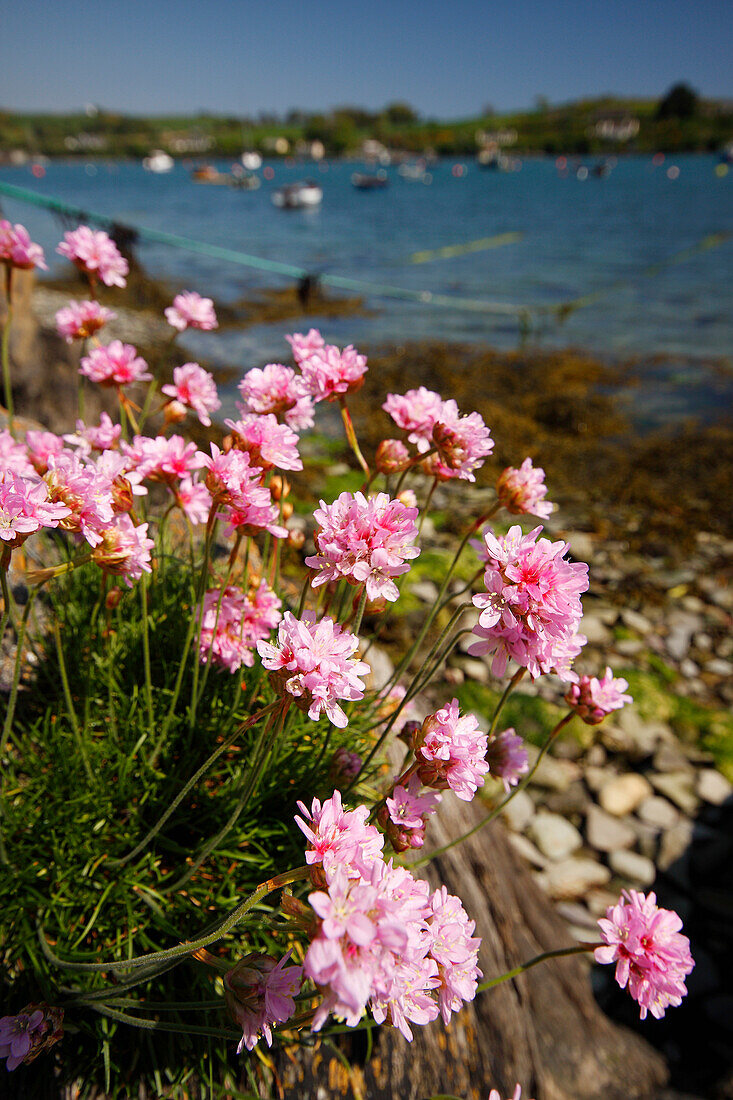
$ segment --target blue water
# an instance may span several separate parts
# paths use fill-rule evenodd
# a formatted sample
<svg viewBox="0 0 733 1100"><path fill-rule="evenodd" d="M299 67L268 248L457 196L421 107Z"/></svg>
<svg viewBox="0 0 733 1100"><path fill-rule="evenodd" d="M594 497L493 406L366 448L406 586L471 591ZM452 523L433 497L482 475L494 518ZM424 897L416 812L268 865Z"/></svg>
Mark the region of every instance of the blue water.
<svg viewBox="0 0 733 1100"><path fill-rule="evenodd" d="M0 178L135 225L151 227L303 267L316 274L331 273L409 289L527 307L530 341L544 346L575 346L612 358L658 357L673 364L680 386L687 371L733 351L733 232L732 173L719 178L712 155L670 158L656 168L649 157L621 158L606 179L561 177L552 160L527 160L516 173L485 172L469 163L459 179L452 172L454 161L442 161L432 168L433 184L405 181L391 168L388 189L360 193L349 182L355 164L291 165L273 162L274 178L254 193L194 184L180 163L170 175L154 176L131 164L50 164L43 179L35 181L28 168L0 169ZM516 316L385 299L366 294L370 315L324 320L322 327L331 341L371 345L427 338L487 343L500 348L516 348L520 333ZM140 244L139 256L150 273L225 301L233 301L264 285L283 286L288 280L159 245ZM246 367L287 353L282 338L293 322L190 339L191 349L219 361ZM309 211L281 211L270 203L272 188L307 175L317 178L325 191L322 207ZM51 214L3 197L4 216L24 222L52 259L62 229ZM507 232L522 234L516 243L415 265L409 257L418 251L462 244ZM584 297L592 296L562 322L538 310ZM713 234L731 234L721 245L700 249L701 241ZM674 163L679 177L670 180L666 170Z"/></svg>

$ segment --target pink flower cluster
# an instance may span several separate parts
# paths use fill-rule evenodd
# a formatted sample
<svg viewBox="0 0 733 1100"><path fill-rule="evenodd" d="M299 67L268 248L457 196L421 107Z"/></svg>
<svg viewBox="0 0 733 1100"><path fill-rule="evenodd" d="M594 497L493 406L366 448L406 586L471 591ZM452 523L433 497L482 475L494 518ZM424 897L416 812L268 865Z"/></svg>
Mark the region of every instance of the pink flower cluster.
<svg viewBox="0 0 733 1100"><path fill-rule="evenodd" d="M309 896L309 901L319 920L305 958L304 971L325 995L315 1014L312 1030L319 1030L331 1012L355 1027L368 1005L376 1021L395 1025L409 1041L413 1038L410 1024L426 1024L441 1014L445 1021L475 994L478 976L477 957L480 941L472 935L475 925L466 915L459 900L442 888L430 895L428 883L414 879L408 870L384 861L378 849L382 847L366 823L367 810L344 812L338 792L322 806L314 801L311 819L323 833L320 854L312 847L306 858L315 864L322 853L322 888Z"/></svg>
<svg viewBox="0 0 733 1100"><path fill-rule="evenodd" d="M282 470L302 470L303 466L298 449L298 435L285 423L279 423L275 414L244 414L239 421L225 420L225 425L233 432L233 447L249 453L252 464L266 470L276 467Z"/></svg>
<svg viewBox="0 0 733 1100"><path fill-rule="evenodd" d="M554 505L544 499L548 489L544 483L545 473L542 468L533 466L529 456L523 462L519 468L507 467L500 476L497 482L497 496L500 504L513 514L530 514L546 519L553 511Z"/></svg>
<svg viewBox="0 0 733 1100"><path fill-rule="evenodd" d="M272 500L270 489L261 484L262 468L251 465L249 454L234 449L224 453L212 442L211 447L211 457L203 455L204 463L207 468L206 485L215 503L226 509L222 516L229 524L228 533L237 530L246 535L255 534L265 529L276 537L287 538L287 529L277 523L279 510Z"/></svg>
<svg viewBox="0 0 733 1100"><path fill-rule="evenodd" d="M80 454L88 455L93 451L102 452L117 448L121 435L121 425L113 423L108 414L103 411L100 416L100 421L98 425L88 425L82 420L76 420L76 433L63 436L65 442L77 448ZM30 445L30 431L26 435Z"/></svg>
<svg viewBox="0 0 733 1100"><path fill-rule="evenodd" d="M134 383L151 380L152 376L147 370L147 362L141 357L137 356L136 349L131 345L115 340L109 344L97 347L91 350L88 356L81 359L79 373L93 381L105 386L122 386Z"/></svg>
<svg viewBox="0 0 733 1100"><path fill-rule="evenodd" d="M409 779L407 787L400 785L395 786L390 797L385 798L385 805L379 819L385 830L395 852L400 852L412 848L421 848L424 843L426 818L436 811L442 797L440 794L431 791L420 793L422 782L414 773Z"/></svg>
<svg viewBox="0 0 733 1100"><path fill-rule="evenodd" d="M171 398L166 409L166 419L171 420L183 419L186 409L192 409L203 426L211 426L210 413L216 411L221 406L213 376L196 363L190 362L174 368L172 384L163 385L160 391Z"/></svg>
<svg viewBox="0 0 733 1100"><path fill-rule="evenodd" d="M354 494L344 491L330 507L322 499L314 515L319 526L314 538L318 554L306 557L305 564L318 571L311 580L313 587L344 578L352 585L365 584L367 599L372 600L385 599L391 601L398 600L399 592L392 578L408 571L407 560L417 557L421 551L412 544L419 532L415 523L418 512L383 493L367 498L360 492Z"/></svg>
<svg viewBox="0 0 733 1100"><path fill-rule="evenodd" d="M435 392L420 387L403 395L389 394L382 407L402 429L408 432L408 440L416 445L421 454L437 447L437 454L430 455L423 464L425 471L442 480L457 478L475 482L474 471L482 465L484 460L493 450L494 444L489 431L478 412L461 416L456 403L453 399L445 401Z"/></svg>
<svg viewBox="0 0 733 1100"><path fill-rule="evenodd" d="M354 656L359 644L359 639L326 615L318 622L314 613L306 611L300 620L287 611L280 626L276 645L261 640L257 646L264 667L272 672L271 679L278 693L291 695L299 708L307 712L312 721L318 720L324 711L333 724L343 729L349 722L337 700L353 701L364 697L364 682L359 678L370 671L369 665Z"/></svg>
<svg viewBox="0 0 733 1100"><path fill-rule="evenodd" d="M57 311L55 319L58 333L69 343L76 339L87 339L100 330L106 323L115 318L116 314L92 300L86 301L71 301L68 306Z"/></svg>
<svg viewBox="0 0 733 1100"><path fill-rule="evenodd" d="M107 286L125 287L130 266L106 232L100 231L93 231L90 227L82 225L75 230L66 232L56 251L66 257L93 280L98 277Z"/></svg>
<svg viewBox="0 0 733 1100"><path fill-rule="evenodd" d="M367 369L367 357L358 353L350 344L342 350L333 345L326 345L299 359L294 343L294 355L300 367L305 391L317 402L323 400L333 401L360 388L363 383L363 377Z"/></svg>
<svg viewBox="0 0 733 1100"><path fill-rule="evenodd" d="M201 297L197 292L185 291L174 297L173 304L164 310L166 319L171 326L179 331L183 331L190 327L208 332L218 327L218 322L216 317L212 299Z"/></svg>
<svg viewBox="0 0 733 1100"><path fill-rule="evenodd" d="M113 495L113 479L97 468L95 464L85 461L73 452L64 451L57 455L49 456L49 467L44 477L50 499L67 507L70 511L61 522L62 529L81 534L93 549L103 541L103 531L111 525L114 516Z"/></svg>
<svg viewBox="0 0 733 1100"><path fill-rule="evenodd" d="M483 577L487 592L473 596L473 604L482 611L473 633L480 639L468 649L474 655L493 653L492 673L498 677L504 674L508 660L513 659L534 677L553 670L564 679L572 681L577 678L569 665L586 640L578 631L582 612L580 594L588 588L588 568L586 564L569 562L562 557L568 548L566 543L536 538L542 530L541 526L524 536L520 527L515 525L505 536L495 536L491 531L485 532L481 553L489 561Z"/></svg>
<svg viewBox="0 0 733 1100"><path fill-rule="evenodd" d="M193 471L204 467L207 456L198 450L194 442L188 442L180 435L150 437L137 435L130 444L123 444L123 450L129 466L134 469L142 479L160 481L171 484L181 478L190 476Z"/></svg>
<svg viewBox="0 0 733 1100"><path fill-rule="evenodd" d="M512 787L517 785L521 777L529 771L529 763L527 750L521 737L511 727L489 739L487 748L486 757L491 775L502 780L505 792L509 793Z"/></svg>
<svg viewBox="0 0 733 1100"><path fill-rule="evenodd" d="M101 530L101 540L92 551L92 559L106 574L122 577L129 588L133 581L139 580L143 572L151 573L151 552L154 547L154 541L147 538L148 523L143 523L135 527L128 514L120 514L115 516L111 524Z"/></svg>
<svg viewBox="0 0 733 1100"><path fill-rule="evenodd" d="M298 376L292 368L279 364L268 364L263 369L255 368L246 373L238 387L242 400L238 404L238 408L244 415L252 413L276 415L277 419L297 431L312 427L314 423L314 401L305 391L302 379Z"/></svg>
<svg viewBox="0 0 733 1100"><path fill-rule="evenodd" d="M604 945L594 951L596 961L603 964L616 963L615 978L621 988L628 988L630 995L639 1003L641 1020L650 1012L659 1020L669 1006L678 1006L686 992L685 979L694 966L687 938L680 933L683 923L676 912L657 907L655 893L647 895L632 890L624 891L617 904L608 908L606 916L598 921Z"/></svg>
<svg viewBox="0 0 733 1100"><path fill-rule="evenodd" d="M347 877L357 879L367 876L372 865L381 858L384 836L378 829L368 823L369 809L362 805L353 810L344 810L340 792L335 790L332 796L321 804L320 800L314 798L310 811L302 801L297 802L303 818L296 815L294 820L307 839L306 862L311 868L311 877L315 885L325 885L338 869Z"/></svg>
<svg viewBox="0 0 733 1100"><path fill-rule="evenodd" d="M301 966L286 966L291 956L290 951L278 961L270 956L253 953L243 957L223 978L225 1002L232 1017L242 1029L243 1034L236 1052L241 1053L244 1048L251 1052L262 1033L269 1048L272 1044L271 1025L287 1021L295 1012L295 998L300 988L303 970Z"/></svg>
<svg viewBox="0 0 733 1100"><path fill-rule="evenodd" d="M566 701L586 724L593 725L599 724L608 714L632 702L632 697L624 692L628 687L628 682L622 678L614 678L610 667L607 667L602 678L582 676L577 683L571 685L565 697Z"/></svg>
<svg viewBox="0 0 733 1100"><path fill-rule="evenodd" d="M10 549L17 548L33 533L42 528L54 528L70 514L70 508L63 503L51 501L47 486L39 477L16 474L11 469L1 468L0 473L0 538L2 545Z"/></svg>
<svg viewBox="0 0 733 1100"><path fill-rule="evenodd" d="M23 225L19 224L12 225L9 221L0 218L0 262L16 268L27 270L36 267L47 269L42 247L31 241L29 234Z"/></svg>
<svg viewBox="0 0 733 1100"><path fill-rule="evenodd" d="M472 800L478 787L484 784L484 776L489 770L489 765L486 761L487 737L478 727L478 721L473 714L460 715L458 702L455 698L451 703L426 718L414 737L414 751L419 766L417 773L422 782L427 786L439 789L450 789L464 801Z"/></svg>
<svg viewBox="0 0 733 1100"><path fill-rule="evenodd" d="M272 629L277 626L282 617L280 611L281 601L263 579L245 595L240 589L231 586L223 590L211 589L204 595L202 624L200 634L199 658L203 664L211 657L212 662L233 673L243 666L252 667L254 663L254 648L258 641L268 638Z"/></svg>

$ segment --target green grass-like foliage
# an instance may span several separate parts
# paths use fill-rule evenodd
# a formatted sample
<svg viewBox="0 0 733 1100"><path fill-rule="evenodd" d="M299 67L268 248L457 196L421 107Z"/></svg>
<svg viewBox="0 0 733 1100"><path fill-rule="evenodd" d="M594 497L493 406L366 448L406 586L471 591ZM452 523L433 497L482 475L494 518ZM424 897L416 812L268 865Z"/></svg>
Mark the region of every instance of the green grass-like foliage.
<svg viewBox="0 0 733 1100"><path fill-rule="evenodd" d="M239 1035L227 1019L210 968L189 959L144 983L123 988L136 971L83 972L60 968L43 948L43 938L56 956L71 964L118 960L175 946L233 911L258 883L303 863L303 839L293 821L296 799L329 796L328 768L335 747L363 748L366 742L355 713L346 731L312 721L292 706L252 795L244 802L262 724L244 731L210 768L150 842L124 863L204 761L255 711L275 698L259 666L233 674L213 668L197 680L201 695L191 723L193 659L189 652L176 706L170 709L195 598L194 579L185 564L166 558L146 582L151 694L149 711L144 673L143 601L140 586L125 592L116 608L107 610L101 573L91 564L53 582L41 594L45 619L58 621L69 691L67 700L52 631L36 638L39 660L34 678L20 694L4 767L3 838L7 863L0 865L2 1016L34 1000L64 1005L66 1014L60 1071L82 1084L86 1096L99 1087L117 1097L132 1095L141 1079L155 1095L176 1095L186 1080L208 1082L209 1095L242 1072L234 1047ZM288 938L273 916L280 893L262 901L214 950L231 962L251 950L286 950ZM24 1068L23 1085L33 1097L59 1095L52 1060L46 1057ZM157 1030L140 1030L98 1013L107 1006L158 1024ZM220 838L193 875L191 871L216 837ZM16 1075L1 1075L0 1096ZM106 989L102 1001L77 1002Z"/></svg>

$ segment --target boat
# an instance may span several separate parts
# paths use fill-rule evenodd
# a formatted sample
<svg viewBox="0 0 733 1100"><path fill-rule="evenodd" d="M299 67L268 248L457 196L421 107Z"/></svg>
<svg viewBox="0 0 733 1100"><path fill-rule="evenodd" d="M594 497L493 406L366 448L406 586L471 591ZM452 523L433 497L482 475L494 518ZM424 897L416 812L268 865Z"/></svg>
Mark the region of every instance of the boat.
<svg viewBox="0 0 733 1100"><path fill-rule="evenodd" d="M249 171L255 171L262 167L262 157L258 152L252 151L243 151L240 158L243 167Z"/></svg>
<svg viewBox="0 0 733 1100"><path fill-rule="evenodd" d="M271 197L272 203L277 207L283 209L291 209L312 208L318 206L322 202L323 194L322 188L312 180L305 180L285 185L274 190Z"/></svg>
<svg viewBox="0 0 733 1100"><path fill-rule="evenodd" d="M222 173L212 165L206 164L192 170L191 176L192 180L197 183L203 183L221 185L229 184L231 177L230 173Z"/></svg>
<svg viewBox="0 0 733 1100"><path fill-rule="evenodd" d="M173 168L175 163L173 159L169 154L162 150L158 149L152 151L147 157L143 159L143 168L148 171L158 174L170 172Z"/></svg>
<svg viewBox="0 0 733 1100"><path fill-rule="evenodd" d="M403 163L398 168L399 175L405 180L413 182L421 182L425 184L432 184L432 174L426 170L424 162L420 161L414 163Z"/></svg>
<svg viewBox="0 0 733 1100"><path fill-rule="evenodd" d="M369 174L356 172L352 174L351 179L352 185L359 190L369 190L382 189L388 186L389 182L387 174L384 169L380 169L376 174Z"/></svg>
<svg viewBox="0 0 733 1100"><path fill-rule="evenodd" d="M244 190L257 190L261 185L261 181L259 177L252 172L245 169L239 164L233 164L229 181L229 185L235 189Z"/></svg>

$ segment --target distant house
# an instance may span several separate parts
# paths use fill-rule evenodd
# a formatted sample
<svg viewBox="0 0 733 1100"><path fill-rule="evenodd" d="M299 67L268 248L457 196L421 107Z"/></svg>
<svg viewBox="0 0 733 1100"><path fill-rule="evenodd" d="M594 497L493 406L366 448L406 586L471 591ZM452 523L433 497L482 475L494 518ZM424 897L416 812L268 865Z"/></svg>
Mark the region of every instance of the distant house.
<svg viewBox="0 0 733 1100"><path fill-rule="evenodd" d="M622 112L613 112L604 114L597 119L593 128L594 135L604 140L612 141L620 143L629 141L638 135L640 127L639 119Z"/></svg>

